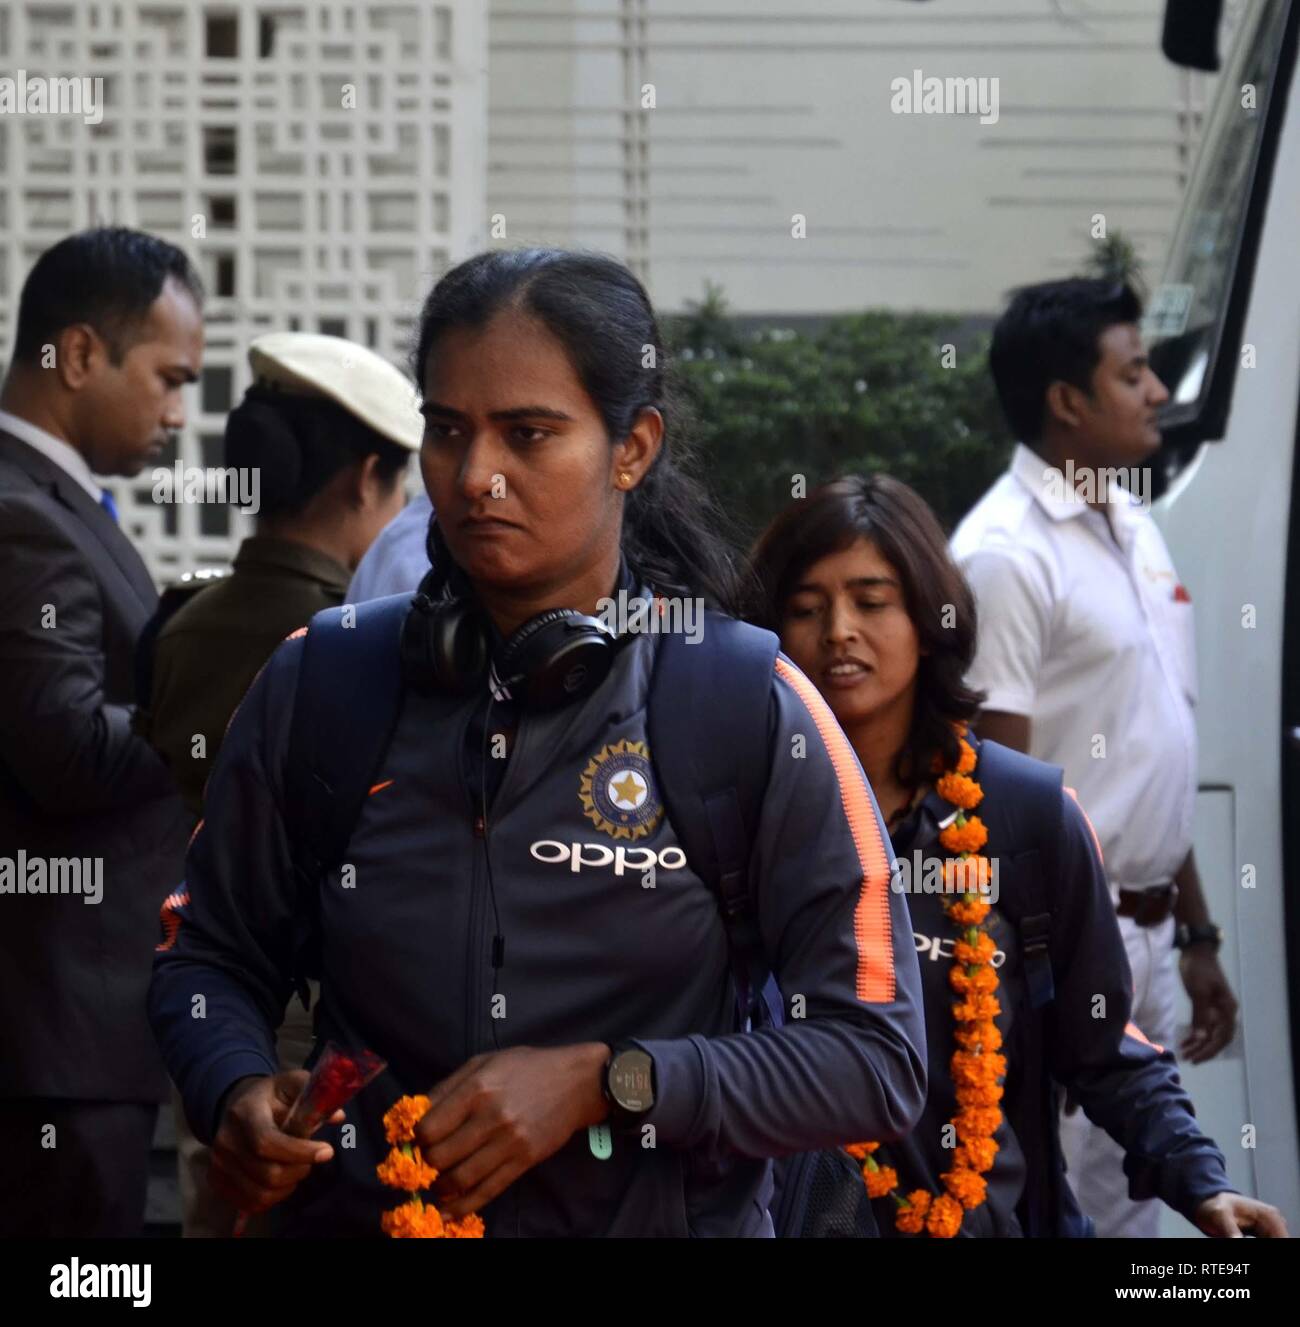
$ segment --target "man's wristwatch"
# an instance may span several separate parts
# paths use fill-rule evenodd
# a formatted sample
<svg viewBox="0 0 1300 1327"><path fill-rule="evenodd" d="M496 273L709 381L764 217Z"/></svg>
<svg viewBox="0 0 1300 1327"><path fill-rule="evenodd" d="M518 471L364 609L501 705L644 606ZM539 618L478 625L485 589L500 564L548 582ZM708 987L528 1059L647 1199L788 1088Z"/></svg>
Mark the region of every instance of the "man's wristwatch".
<svg viewBox="0 0 1300 1327"><path fill-rule="evenodd" d="M621 1124L633 1124L642 1119L652 1108L655 1102L655 1076L653 1059L647 1052L629 1042L612 1045L610 1058L605 1065L602 1077L602 1091L610 1109L611 1122Z"/></svg>
<svg viewBox="0 0 1300 1327"><path fill-rule="evenodd" d="M1183 951L1194 945L1209 944L1213 946L1213 952L1217 953L1222 943L1223 936L1221 926L1211 923L1204 925L1193 926L1180 923L1176 928L1174 942L1176 948Z"/></svg>

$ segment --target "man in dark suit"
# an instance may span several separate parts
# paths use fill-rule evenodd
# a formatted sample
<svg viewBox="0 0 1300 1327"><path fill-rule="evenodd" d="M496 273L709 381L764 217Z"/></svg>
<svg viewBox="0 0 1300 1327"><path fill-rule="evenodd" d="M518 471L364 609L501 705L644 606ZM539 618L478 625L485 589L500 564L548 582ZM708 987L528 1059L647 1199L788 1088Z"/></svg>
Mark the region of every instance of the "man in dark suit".
<svg viewBox="0 0 1300 1327"><path fill-rule="evenodd" d="M203 347L201 284L183 253L159 239L117 227L74 234L40 256L22 290L11 363L0 394L0 830L0 1235L111 1236L141 1233L151 1136L167 1083L144 1012L160 904L182 877L188 818L161 759L131 728L134 648L158 598L145 565L118 526L113 502L94 475L132 476L159 459L171 433L184 423L181 389L198 377Z"/></svg>

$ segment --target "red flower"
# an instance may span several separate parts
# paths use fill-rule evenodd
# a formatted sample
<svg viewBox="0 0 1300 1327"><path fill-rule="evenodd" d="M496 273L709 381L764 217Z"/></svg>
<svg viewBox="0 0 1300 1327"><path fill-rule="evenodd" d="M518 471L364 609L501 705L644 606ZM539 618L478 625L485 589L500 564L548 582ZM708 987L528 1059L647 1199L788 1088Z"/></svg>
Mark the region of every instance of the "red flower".
<svg viewBox="0 0 1300 1327"><path fill-rule="evenodd" d="M349 1101L386 1067L386 1061L368 1050L346 1052L330 1041L322 1053L302 1093L294 1105L284 1126L284 1131L300 1137L310 1137L331 1114Z"/></svg>

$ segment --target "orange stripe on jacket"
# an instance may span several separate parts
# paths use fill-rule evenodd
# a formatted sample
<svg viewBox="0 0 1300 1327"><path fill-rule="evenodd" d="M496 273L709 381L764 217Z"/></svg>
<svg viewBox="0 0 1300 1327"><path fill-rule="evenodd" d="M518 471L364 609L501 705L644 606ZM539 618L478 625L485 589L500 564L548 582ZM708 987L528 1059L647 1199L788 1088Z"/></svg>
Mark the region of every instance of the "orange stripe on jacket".
<svg viewBox="0 0 1300 1327"><path fill-rule="evenodd" d="M853 921L858 955L856 997L867 1002L892 1002L897 994L889 906L890 870L879 824L853 750L826 703L813 684L793 665L778 655L775 672L791 686L807 708L830 757L863 874Z"/></svg>
<svg viewBox="0 0 1300 1327"><path fill-rule="evenodd" d="M1125 1033L1146 1045L1150 1046L1158 1052L1163 1054L1164 1048L1158 1044L1151 1042L1134 1022L1130 1021L1126 1024Z"/></svg>
<svg viewBox="0 0 1300 1327"><path fill-rule="evenodd" d="M1076 791L1065 785L1064 790L1074 801L1083 816L1095 846L1099 860L1104 868L1104 858L1098 836L1090 819L1079 801Z"/></svg>
<svg viewBox="0 0 1300 1327"><path fill-rule="evenodd" d="M156 952L163 952L173 948L181 925L182 919L176 910L191 902L188 890L170 893L165 900L160 911L160 919L166 938L156 946Z"/></svg>

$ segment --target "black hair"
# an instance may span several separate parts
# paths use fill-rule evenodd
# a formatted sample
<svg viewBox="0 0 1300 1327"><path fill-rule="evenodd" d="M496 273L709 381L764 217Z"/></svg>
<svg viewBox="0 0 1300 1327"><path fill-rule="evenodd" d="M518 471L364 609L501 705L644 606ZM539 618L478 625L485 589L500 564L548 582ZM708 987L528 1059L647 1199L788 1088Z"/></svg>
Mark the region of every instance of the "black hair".
<svg viewBox="0 0 1300 1327"><path fill-rule="evenodd" d="M254 385L227 418L224 439L224 462L229 467L260 470L260 516L265 517L297 515L339 471L373 453L378 456L376 475L389 490L408 465L411 452L373 430L339 404L327 398L286 393L273 387Z"/></svg>
<svg viewBox="0 0 1300 1327"><path fill-rule="evenodd" d="M1010 303L995 325L989 355L990 367L1004 415L1014 435L1029 444L1041 437L1048 388L1054 381L1064 381L1090 393L1093 373L1100 359L1099 338L1111 325L1137 322L1142 314L1140 298L1127 284L1101 279L1074 278L1023 287L1013 292Z"/></svg>
<svg viewBox="0 0 1300 1327"><path fill-rule="evenodd" d="M820 487L782 511L759 537L750 556L756 596L749 617L779 635L788 603L809 567L826 556L844 550L863 537L871 541L899 575L906 609L922 650L918 665L911 730L896 762L894 774L905 785L916 786L928 778L936 754L947 769L955 766L959 753L953 725L968 721L984 702L984 694L968 687L963 679L973 659L976 641L976 607L971 589L953 559L940 524L926 502L906 484L885 474L843 477Z"/></svg>
<svg viewBox="0 0 1300 1327"><path fill-rule="evenodd" d="M658 457L639 485L627 494L621 548L634 573L660 592L701 597L720 610L734 614L741 608L741 574L722 532L731 525L696 474L685 408L674 390L665 346L648 296L640 281L621 263L602 255L551 248L484 251L447 272L428 295L420 316L412 364L414 378L423 390L425 365L439 338L452 327L483 326L499 311L512 308L540 320L566 348L577 375L601 415L610 443L626 437L644 407L656 407L665 419L665 435Z"/></svg>
<svg viewBox="0 0 1300 1327"><path fill-rule="evenodd" d="M90 325L107 344L112 362L117 365L133 343L133 337L169 277L178 282L201 308L203 297L202 281L184 253L170 243L149 234L121 227L99 227L72 234L42 253L28 274L21 292L13 348L14 362L39 361L43 345L54 342L61 330L78 322Z"/></svg>

